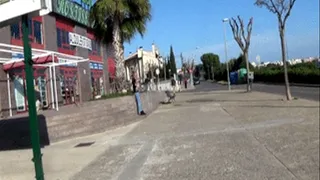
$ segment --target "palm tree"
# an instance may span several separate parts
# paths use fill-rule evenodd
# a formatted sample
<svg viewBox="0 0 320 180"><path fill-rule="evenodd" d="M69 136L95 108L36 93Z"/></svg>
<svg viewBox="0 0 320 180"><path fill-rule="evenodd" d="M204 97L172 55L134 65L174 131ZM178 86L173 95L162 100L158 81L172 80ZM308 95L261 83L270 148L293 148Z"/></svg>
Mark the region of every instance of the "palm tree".
<svg viewBox="0 0 320 180"><path fill-rule="evenodd" d="M96 38L108 46L108 48L110 44L114 53L114 58L116 65L116 77L121 85L123 84L125 71L124 66L124 47L123 42L129 42L138 32L142 37L146 31L146 26L147 22L151 20L151 4L149 0L98 0L90 10L90 14L89 19L94 30Z"/></svg>

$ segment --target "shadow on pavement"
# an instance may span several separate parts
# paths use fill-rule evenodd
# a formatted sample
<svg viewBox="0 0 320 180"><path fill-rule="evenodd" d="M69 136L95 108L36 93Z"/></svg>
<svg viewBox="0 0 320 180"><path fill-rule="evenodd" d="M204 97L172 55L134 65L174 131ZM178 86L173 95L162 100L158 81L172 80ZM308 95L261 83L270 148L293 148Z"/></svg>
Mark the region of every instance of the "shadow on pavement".
<svg viewBox="0 0 320 180"><path fill-rule="evenodd" d="M278 101L284 101L281 99L263 99L247 100L226 100L210 99L195 99L191 100L188 100L185 102L190 103L200 103L204 102L202 103L209 102L263 102Z"/></svg>
<svg viewBox="0 0 320 180"><path fill-rule="evenodd" d="M30 128L28 116L26 117L12 118L0 120L0 151L11 150L27 149L32 148L31 139ZM45 116L41 115L38 115L39 129L40 143L41 147L43 147L50 144L47 128L46 120Z"/></svg>
<svg viewBox="0 0 320 180"><path fill-rule="evenodd" d="M239 106L234 106L237 107L241 106L242 107L248 107L252 108L256 107L261 108L309 108L313 109L311 108L317 108L318 110L319 106L287 106L271 105L239 105ZM233 105L229 106L230 107Z"/></svg>

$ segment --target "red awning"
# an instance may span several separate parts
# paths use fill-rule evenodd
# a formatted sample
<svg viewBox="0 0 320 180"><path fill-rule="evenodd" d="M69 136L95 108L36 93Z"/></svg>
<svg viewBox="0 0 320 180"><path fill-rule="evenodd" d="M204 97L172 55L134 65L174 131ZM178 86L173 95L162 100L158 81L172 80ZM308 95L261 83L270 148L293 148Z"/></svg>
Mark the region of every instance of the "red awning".
<svg viewBox="0 0 320 180"><path fill-rule="evenodd" d="M5 71L15 68L23 67L24 65L24 61L17 61L19 62L14 62L6 64L3 64L3 68ZM43 64L47 63L52 62L52 55L47 55L49 56L34 58L33 60L35 65L36 64ZM58 62L58 59L55 55L54 58L54 62Z"/></svg>

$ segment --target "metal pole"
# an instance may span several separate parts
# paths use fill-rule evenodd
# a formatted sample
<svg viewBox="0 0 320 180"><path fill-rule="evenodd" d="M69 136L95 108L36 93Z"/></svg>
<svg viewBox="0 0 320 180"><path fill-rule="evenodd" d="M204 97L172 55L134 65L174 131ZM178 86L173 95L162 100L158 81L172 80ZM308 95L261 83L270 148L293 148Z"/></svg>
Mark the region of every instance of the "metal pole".
<svg viewBox="0 0 320 180"><path fill-rule="evenodd" d="M12 116L12 109L11 98L11 94L10 81L10 77L8 71L7 74L7 84L8 96L9 110L9 114L11 118Z"/></svg>
<svg viewBox="0 0 320 180"><path fill-rule="evenodd" d="M57 90L57 84L56 80L57 82L56 73L56 69L54 68L56 68L54 64L55 64L53 60L53 66L52 64L53 72L53 76L54 84L55 96L56 110L59 111L58 99Z"/></svg>
<svg viewBox="0 0 320 180"><path fill-rule="evenodd" d="M39 131L36 107L35 102L36 99L35 96L34 81L32 64L33 64L31 48L29 42L29 30L28 15L23 15L22 18L22 23L23 41L25 64L26 81L27 89L28 106L29 116L29 121L31 136L32 147L33 153L33 158L32 160L34 163L36 179L39 180L44 180L44 177L42 161L42 156L40 146Z"/></svg>
<svg viewBox="0 0 320 180"><path fill-rule="evenodd" d="M165 58L164 61L164 79L166 82L167 77L166 79L166 68L167 62L167 58Z"/></svg>
<svg viewBox="0 0 320 180"><path fill-rule="evenodd" d="M227 49L226 36L226 27L224 22L223 21L224 31L224 42L225 46L224 44L225 48L225 56L227 72L228 89L230 92L231 88L230 84L229 71L229 66L227 53Z"/></svg>
<svg viewBox="0 0 320 180"><path fill-rule="evenodd" d="M54 101L55 103L54 96L54 92L53 83L52 74L52 70L51 66L49 66L49 70L50 84L51 94L52 108L55 109L55 104Z"/></svg>

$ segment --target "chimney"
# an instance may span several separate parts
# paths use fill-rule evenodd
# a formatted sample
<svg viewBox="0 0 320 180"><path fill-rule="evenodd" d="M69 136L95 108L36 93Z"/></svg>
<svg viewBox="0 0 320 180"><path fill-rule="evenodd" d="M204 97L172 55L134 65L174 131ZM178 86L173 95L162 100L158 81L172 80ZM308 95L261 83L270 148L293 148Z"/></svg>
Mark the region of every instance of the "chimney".
<svg viewBox="0 0 320 180"><path fill-rule="evenodd" d="M152 43L152 51L155 56L156 54L156 47L154 43Z"/></svg>
<svg viewBox="0 0 320 180"><path fill-rule="evenodd" d="M143 51L143 47L141 45L138 50L138 58L142 58Z"/></svg>

